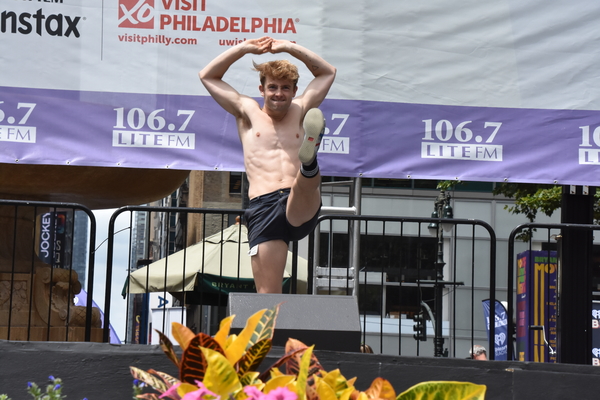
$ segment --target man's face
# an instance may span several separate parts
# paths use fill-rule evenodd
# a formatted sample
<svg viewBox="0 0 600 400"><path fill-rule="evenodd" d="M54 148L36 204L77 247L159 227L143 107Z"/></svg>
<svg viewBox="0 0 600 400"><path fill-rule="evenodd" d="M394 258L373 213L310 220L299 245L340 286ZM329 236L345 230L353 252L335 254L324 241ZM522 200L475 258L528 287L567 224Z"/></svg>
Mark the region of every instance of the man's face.
<svg viewBox="0 0 600 400"><path fill-rule="evenodd" d="M280 79L276 79L267 76L265 80L265 84L258 87L264 99L265 107L273 111L284 111L288 109L296 93L297 89L291 80Z"/></svg>

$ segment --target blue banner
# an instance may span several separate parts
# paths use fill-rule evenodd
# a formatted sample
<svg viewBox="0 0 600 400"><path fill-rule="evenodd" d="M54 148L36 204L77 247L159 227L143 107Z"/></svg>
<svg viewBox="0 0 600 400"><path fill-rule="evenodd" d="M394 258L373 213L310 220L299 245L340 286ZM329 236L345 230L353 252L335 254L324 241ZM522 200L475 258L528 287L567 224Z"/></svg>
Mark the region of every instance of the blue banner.
<svg viewBox="0 0 600 400"><path fill-rule="evenodd" d="M507 330L508 324L507 312L504 306L497 300L495 302L495 327L494 342L495 360L507 360L508 351L508 341L510 337ZM482 301L483 310L489 342L490 328L490 300L488 299Z"/></svg>

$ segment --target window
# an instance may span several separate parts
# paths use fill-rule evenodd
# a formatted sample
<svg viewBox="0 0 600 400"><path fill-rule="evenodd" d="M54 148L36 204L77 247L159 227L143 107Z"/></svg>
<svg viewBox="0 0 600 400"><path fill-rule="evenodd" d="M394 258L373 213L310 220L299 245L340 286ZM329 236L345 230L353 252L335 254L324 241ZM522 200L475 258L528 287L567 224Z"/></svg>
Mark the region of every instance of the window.
<svg viewBox="0 0 600 400"><path fill-rule="evenodd" d="M242 186L242 172L230 172L229 183L229 193L232 194L241 194Z"/></svg>
<svg viewBox="0 0 600 400"><path fill-rule="evenodd" d="M425 301L434 310L434 289L430 286L417 286L416 283L423 280L435 280L435 264L437 252L437 239L433 237L424 237L385 235L361 235L359 279L360 283L358 291L360 313L400 318L402 314L409 318L420 311L420 302ZM347 268L350 262L349 241L348 234L334 233L330 244L328 232L321 232L320 265L328 265L331 261L331 268ZM330 258L330 248L332 253Z"/></svg>

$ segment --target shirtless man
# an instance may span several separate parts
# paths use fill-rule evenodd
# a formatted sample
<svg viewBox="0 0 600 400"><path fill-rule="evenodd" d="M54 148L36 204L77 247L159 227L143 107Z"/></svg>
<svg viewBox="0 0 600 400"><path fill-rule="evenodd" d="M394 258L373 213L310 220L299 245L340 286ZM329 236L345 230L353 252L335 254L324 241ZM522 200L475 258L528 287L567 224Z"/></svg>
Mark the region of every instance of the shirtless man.
<svg viewBox="0 0 600 400"><path fill-rule="evenodd" d="M323 115L317 108L325 98L335 78L336 69L312 51L292 42L265 37L245 41L221 53L199 73L200 79L210 94L224 109L235 117L244 155L244 163L249 182L250 205L245 214L245 221L248 226L252 269L258 293L281 293L283 276L290 240L299 240L314 229L321 205L320 176L316 155L325 126ZM260 76L259 91L264 100L263 107L250 97L239 93L223 80L224 75L231 65L247 54L262 54L267 53L287 53L304 63L314 76L302 94L296 97L298 76L297 68L286 60L274 61L254 65Z"/></svg>

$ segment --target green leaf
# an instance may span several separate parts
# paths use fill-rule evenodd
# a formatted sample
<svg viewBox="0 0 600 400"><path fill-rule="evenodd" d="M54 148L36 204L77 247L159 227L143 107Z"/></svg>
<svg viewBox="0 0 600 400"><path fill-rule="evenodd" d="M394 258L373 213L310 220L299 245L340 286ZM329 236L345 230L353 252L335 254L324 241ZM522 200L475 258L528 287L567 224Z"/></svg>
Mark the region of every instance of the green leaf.
<svg viewBox="0 0 600 400"><path fill-rule="evenodd" d="M486 390L486 386L465 382L439 381L431 381L417 384L399 395L395 400L484 400Z"/></svg>

